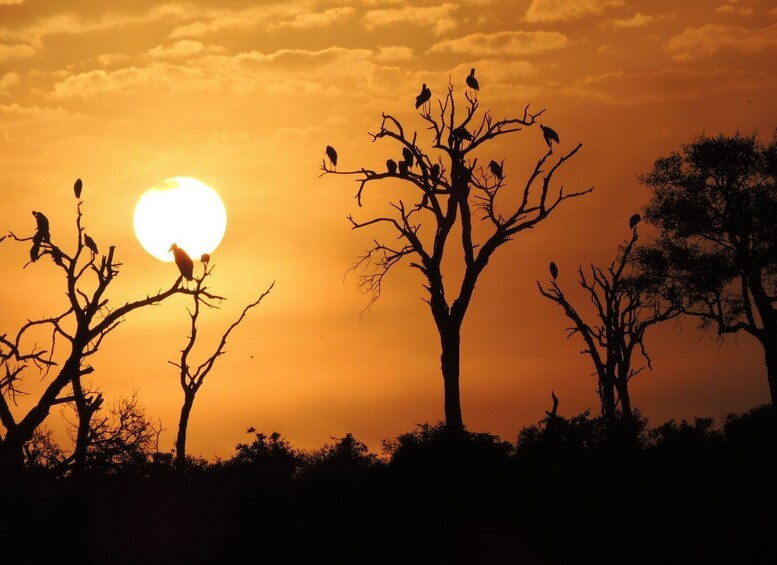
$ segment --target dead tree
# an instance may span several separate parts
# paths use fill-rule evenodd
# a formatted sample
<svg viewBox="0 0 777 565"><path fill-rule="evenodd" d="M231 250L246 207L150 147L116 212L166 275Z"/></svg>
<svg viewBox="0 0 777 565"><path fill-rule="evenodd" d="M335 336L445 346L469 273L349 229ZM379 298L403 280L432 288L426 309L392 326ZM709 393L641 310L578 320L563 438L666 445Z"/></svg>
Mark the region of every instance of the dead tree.
<svg viewBox="0 0 777 565"><path fill-rule="evenodd" d="M194 294L181 285L181 276L166 290L116 306L110 304L107 293L121 266L115 259L115 246L109 246L106 254L100 254L93 239L86 234L79 199L76 218L77 237L71 250L67 250L52 236L47 218L40 212L33 212L37 225L33 235L23 236L10 232L9 237L14 241L30 245L30 260L25 266L39 266L50 259L53 265L64 273L67 303L59 314L26 322L14 335L0 334L0 362L4 374L0 378L0 424L4 430L0 437L0 475L16 476L23 469L24 447L55 406L72 401L75 405L80 419L74 454L74 470L84 469L88 445L89 420L102 402L101 396L86 392L81 379L93 372L88 359L98 352L105 338L119 326L128 314L140 308L157 304L177 294ZM46 378L52 371L56 372L34 404L25 414L15 414L16 396L25 393L22 387L24 372L34 368ZM41 330L50 335L50 345L46 348L28 345ZM65 352L57 356L62 340L65 344Z"/></svg>
<svg viewBox="0 0 777 565"><path fill-rule="evenodd" d="M522 231L532 228L550 215L562 201L590 192L593 188L571 193L551 187L554 175L562 165L579 151L581 143L554 161L551 141L524 182L517 182L518 194L507 191L509 176L503 167L485 167L478 165L477 153L486 149L489 141L530 128L539 136L536 126L543 111L531 113L528 105L520 118L494 119L488 110L478 118L479 101L468 92L463 116L458 116L453 86L449 83L446 95L437 101L438 115L432 116L431 103L422 105L420 115L432 136L426 149L419 144L417 131L409 135L398 119L383 113L380 129L371 135L373 142L387 140L393 143L395 153L403 152L399 167L392 158L382 170L365 168L339 171L332 162L322 164L323 174L355 176L358 184L356 199L360 208L367 188L384 181L401 183L410 189L408 199L399 198L390 202L391 212L361 221L348 216L353 229L386 226L396 246L375 238L374 245L351 267L364 269L359 284L361 290L371 295L368 307L379 297L383 280L391 268L405 260L423 275L428 295L425 299L431 310L440 338L446 428L455 435L464 431L460 400L460 330L478 279L495 251ZM460 233L459 249L463 258L463 275L458 285L444 283L442 263L447 249L456 245L451 235ZM484 229L475 229L472 220L477 217L483 220Z"/></svg>
<svg viewBox="0 0 777 565"><path fill-rule="evenodd" d="M204 261L203 266L203 274L200 278L195 277L196 285L192 294L193 298L193 310L189 311L190 319L190 331L187 343L181 353L180 362L168 362L179 369L180 383L184 394L184 398L181 410L175 446L176 450L174 464L178 474L183 475L186 469L186 443L188 422L197 392L203 384L205 379L213 368L217 359L224 354L227 340L232 331L243 321L249 310L259 305L263 298L272 290L274 283L253 302L247 305L235 322L231 324L222 336L214 352L199 365L193 368L189 357L196 343L198 335L198 321L202 305L214 307L213 298L221 302L222 297L215 297L207 293L204 282L214 268Z"/></svg>
<svg viewBox="0 0 777 565"><path fill-rule="evenodd" d="M626 272L634 246L638 238L637 227L633 224L631 238L623 248L618 259L612 262L606 270L591 264L589 276L579 267L579 283L589 296L594 310L594 322L589 322L570 301L560 288L557 281L558 271L554 269L548 288L537 282L540 293L560 306L573 324L567 331L568 338L579 333L586 347L582 352L591 358L598 378L598 395L600 400L602 417L609 424L613 424L620 413L629 428L634 422L634 414L628 387L631 380L646 367L634 367L633 356L637 349L646 362L646 366L652 369L651 360L646 351L644 341L646 330L654 324L677 316L681 311L675 306L647 299L639 279L629 276Z"/></svg>

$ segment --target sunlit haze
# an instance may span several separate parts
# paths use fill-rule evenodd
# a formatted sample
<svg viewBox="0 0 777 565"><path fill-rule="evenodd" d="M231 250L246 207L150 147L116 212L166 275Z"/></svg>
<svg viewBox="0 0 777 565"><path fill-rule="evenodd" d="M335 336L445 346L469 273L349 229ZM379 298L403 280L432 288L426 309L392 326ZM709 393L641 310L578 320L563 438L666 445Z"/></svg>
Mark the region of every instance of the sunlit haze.
<svg viewBox="0 0 777 565"><path fill-rule="evenodd" d="M173 241L195 256L214 247L208 289L227 300L201 313L197 360L207 357L228 325L274 281L273 290L234 332L193 406L187 442L191 455L228 457L251 425L266 434L277 430L299 448L315 448L348 432L379 453L382 440L443 417L440 339L429 311L420 273L403 263L385 277L381 297L370 308L351 266L378 238L393 243L390 229L353 230L348 215L360 221L389 212L404 192L388 183L366 192L360 209L353 177L320 174L327 144L338 150L338 170L383 169L400 151L386 139L372 140L384 112L394 114L426 146L432 137L413 102L425 82L435 110L450 80L463 109L466 75L477 68L479 105L498 119L520 116L527 105L560 135L556 158L582 142L581 151L560 169L556 180L570 191L594 187L592 193L563 203L550 217L497 250L479 279L461 333L461 391L463 418L469 431L489 431L513 442L518 430L543 418L555 391L563 416L598 410L597 383L579 336L565 337L569 323L560 308L538 294L537 281L547 282L549 260L559 265L559 282L583 309L591 303L576 284L578 266L608 265L630 233L627 219L645 205L651 193L639 180L657 160L702 134L753 134L766 143L777 126L777 5L763 0L626 1L598 0L482 0L458 3L428 0L154 1L26 1L0 3L0 233L33 234L35 209L48 215L52 235L68 252L76 244L74 180L83 179L82 223L103 254L114 245L121 272L108 292L110 308L170 287L180 275L168 251ZM644 341L653 365L632 379L632 401L654 425L671 418L716 417L769 401L762 346L743 332L722 340L687 317L656 326ZM189 332L188 297L180 296L128 315L91 358L84 385L105 395L106 406L135 392L151 418L162 423L160 450L172 448L182 400L178 372L168 361L179 359ZM29 265L29 247L9 240L0 243L0 334L16 331L28 319L52 316L67 309L62 276L50 259ZM496 141L477 155L480 164L503 160L507 190L517 191L547 147L537 126ZM161 203L172 185L158 186L166 178L183 194L213 187L221 200ZM45 381L31 368L13 410L27 411ZM66 429L74 414L58 404L45 422L69 446ZM452 285L462 274L452 266L444 276ZM54 358L62 364L67 347L61 339ZM184 243L181 225L199 239ZM36 336L38 345L50 343L50 334ZM652 235L645 223L639 237Z"/></svg>

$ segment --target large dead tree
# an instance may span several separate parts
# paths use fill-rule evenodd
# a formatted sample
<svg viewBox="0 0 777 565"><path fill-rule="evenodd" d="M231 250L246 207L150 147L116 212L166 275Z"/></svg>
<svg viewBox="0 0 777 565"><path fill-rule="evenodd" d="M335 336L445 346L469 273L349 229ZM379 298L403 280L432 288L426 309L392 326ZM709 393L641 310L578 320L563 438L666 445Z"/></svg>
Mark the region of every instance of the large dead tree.
<svg viewBox="0 0 777 565"><path fill-rule="evenodd" d="M367 189L379 183L400 181L412 196L391 201L389 214L361 220L348 216L353 229L386 227L390 236L385 239L375 239L374 244L352 267L364 269L359 283L361 290L371 295L370 305L379 297L384 276L395 266L404 261L424 275L428 303L440 337L446 428L454 434L463 432L459 386L460 372L460 330L478 279L495 251L522 231L532 228L550 215L562 201L590 192L593 188L565 193L562 187L554 188L553 177L562 165L580 150L581 143L554 160L551 130L542 128L548 150L537 159L527 178L510 184L518 189L511 192L503 160L492 159L487 168L478 164L479 158L495 138L530 130L539 137L538 120L544 111L533 113L526 107L521 118L494 119L489 111L479 114L479 102L473 90L466 91L463 114L458 114L453 86L449 84L445 96L437 100L437 115L431 115L432 102L419 102L421 118L431 133L429 143L422 146L415 131L410 135L396 117L384 113L379 130L371 135L373 142L388 141L393 144L391 155L401 155L398 161L390 158L381 170L366 168L336 170L336 151L327 151L330 161L322 164L323 174L355 176L358 184L356 199L360 208ZM463 274L458 285L446 284L442 268L444 257L455 244L452 234L459 234L458 247L463 258ZM476 229L472 219L484 219L483 229Z"/></svg>
<svg viewBox="0 0 777 565"><path fill-rule="evenodd" d="M107 252L101 254L95 241L84 231L80 197L81 181L76 183L76 238L71 249L67 249L52 235L47 217L39 211L33 212L36 227L32 235L9 234L10 239L30 245L28 266L41 267L45 261L63 272L67 302L60 314L28 321L14 334L0 333L0 363L3 373L0 377L0 423L4 431L0 434L0 475L14 476L22 471L24 458L24 447L53 408L64 403L74 402L79 418L72 470L76 473L85 467L91 418L102 403L102 396L88 391L81 380L94 371L88 360L98 352L105 338L118 327L128 314L138 309L157 304L177 294L194 294L181 285L181 276L167 289L114 307L108 297L109 287L118 275L121 264L115 260L115 246L109 246ZM23 382L24 374L33 368L46 377L54 374L32 407L24 413L18 413L17 395L24 394ZM49 346L44 348L34 344L41 331L50 336ZM65 352L59 352L64 340Z"/></svg>
<svg viewBox="0 0 777 565"><path fill-rule="evenodd" d="M622 250L617 260L612 262L606 269L591 265L589 275L579 266L579 284L586 292L593 307L594 317L584 316L585 312L574 306L558 285L558 268L552 262L549 286L544 287L537 281L540 294L558 304L573 324L567 331L568 337L579 334L583 340L585 347L582 352L591 358L598 381L598 394L600 399L602 416L608 424L612 424L620 414L633 431L634 415L628 386L632 379L647 367L652 368L651 360L645 349L644 340L647 329L657 323L678 316L682 310L675 305L651 299L638 278L630 276L631 255L638 238L637 227L639 216L635 215L631 219L632 236ZM646 362L645 366L635 367L633 357L638 350Z"/></svg>

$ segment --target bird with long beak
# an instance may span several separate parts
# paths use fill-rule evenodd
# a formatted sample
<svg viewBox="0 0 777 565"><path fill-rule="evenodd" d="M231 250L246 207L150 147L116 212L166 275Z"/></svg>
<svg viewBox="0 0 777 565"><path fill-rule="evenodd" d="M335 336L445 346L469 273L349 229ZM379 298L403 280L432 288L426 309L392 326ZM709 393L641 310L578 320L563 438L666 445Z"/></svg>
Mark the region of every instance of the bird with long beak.
<svg viewBox="0 0 777 565"><path fill-rule="evenodd" d="M193 261L186 251L181 248L175 243L173 243L168 251L168 252L172 251L174 255L174 259L182 277L188 281L193 280Z"/></svg>

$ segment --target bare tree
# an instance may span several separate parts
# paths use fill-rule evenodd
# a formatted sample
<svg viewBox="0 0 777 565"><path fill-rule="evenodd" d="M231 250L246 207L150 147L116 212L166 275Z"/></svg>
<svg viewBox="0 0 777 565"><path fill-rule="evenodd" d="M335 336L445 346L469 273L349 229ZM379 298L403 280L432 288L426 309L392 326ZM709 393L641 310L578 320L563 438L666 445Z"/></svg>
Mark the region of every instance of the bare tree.
<svg viewBox="0 0 777 565"><path fill-rule="evenodd" d="M365 189L383 181L401 181L413 195L408 201L400 198L391 203L390 214L360 221L348 216L354 230L382 226L388 227L397 245L374 239L374 245L351 267L364 269L359 284L362 291L371 295L369 306L379 297L384 277L396 265L407 259L410 266L420 271L425 279L426 298L440 336L446 429L456 435L464 432L459 388L460 370L460 330L478 279L496 250L520 232L534 227L548 216L564 200L590 192L593 188L564 194L563 187L552 189L552 177L564 163L579 151L581 143L554 161L551 139L546 136L548 151L539 158L525 182L518 183L518 194L508 192L504 161L492 161L488 167L479 166L476 151L486 148L489 141L535 126L542 112L530 113L528 105L520 118L494 119L488 110L478 118L479 101L467 91L464 115L458 118L453 86L449 83L446 95L437 101L438 116L431 115L431 102L422 104L420 115L431 134L429 147L421 148L416 131L410 136L398 119L384 113L379 130L371 135L373 142L388 140L403 152L401 161L388 160L386 169L376 170L366 168L338 171L333 160L322 164L323 174L355 176L358 184L357 203L361 207ZM463 258L463 276L457 288L445 287L442 264L452 235L460 232L459 247ZM486 236L479 237L473 225L473 216L484 220Z"/></svg>
<svg viewBox="0 0 777 565"><path fill-rule="evenodd" d="M181 353L180 362L169 362L179 369L181 387L184 394L184 400L182 404L176 441L175 467L177 473L182 474L186 471L186 439L189 419L196 395L206 378L213 368L217 359L224 354L227 340L232 331L243 321L249 310L259 305L263 298L272 290L274 283L253 302L247 305L235 322L233 322L223 334L215 350L200 365L193 367L189 357L196 343L198 335L198 321L202 304L214 308L213 299L220 301L224 299L207 293L204 285L206 278L210 275L213 268L207 262L203 262L203 273L201 277L195 278L196 284L193 294L193 310L189 311L190 319L190 331L187 343Z"/></svg>
<svg viewBox="0 0 777 565"><path fill-rule="evenodd" d="M194 294L181 286L181 276L167 289L115 307L111 306L107 292L122 266L115 260L115 246L109 246L106 254L100 254L94 240L85 233L80 199L76 217L77 237L72 251L66 251L52 236L48 220L42 213L35 211L36 229L32 235L21 236L11 232L8 236L16 242L30 244L30 261L25 265L40 264L41 259L50 258L54 266L64 272L67 303L59 314L26 322L14 335L0 334L0 362L4 373L0 379L0 424L5 432L0 435L0 475L15 475L22 471L24 460L24 447L33 437L34 432L45 420L52 408L63 403L74 402L83 424L79 423L75 452L74 465L81 468L85 465L88 441L89 420L102 402L101 396L85 392L82 382L83 377L94 372L87 360L99 351L104 339L119 326L128 314L140 308L157 304L177 294ZM56 373L30 409L24 414L16 414L16 396L26 392L21 388L25 371L34 367L46 378L54 368ZM50 345L46 348L28 344L39 331L45 331L50 337ZM55 359L57 348L64 339L66 348L62 365Z"/></svg>
<svg viewBox="0 0 777 565"><path fill-rule="evenodd" d="M623 248L617 260L612 262L605 270L592 264L588 276L581 266L578 270L580 286L588 293L595 314L594 321L588 321L570 301L560 288L557 281L558 271L556 267L551 267L552 275L548 288L537 282L540 293L563 308L565 315L574 323L567 331L569 337L579 333L586 347L582 352L591 358L598 378L598 391L603 419L610 425L615 421L619 411L627 425L633 429L634 415L628 386L632 378L644 370L645 366L637 367L633 364L633 356L637 349L644 359L648 368L652 368L651 360L646 351L644 343L646 330L652 325L679 315L680 309L672 304L662 304L658 301L648 299L640 280L629 275L627 267L638 236L636 224L640 219L635 214L632 218L632 236Z"/></svg>

